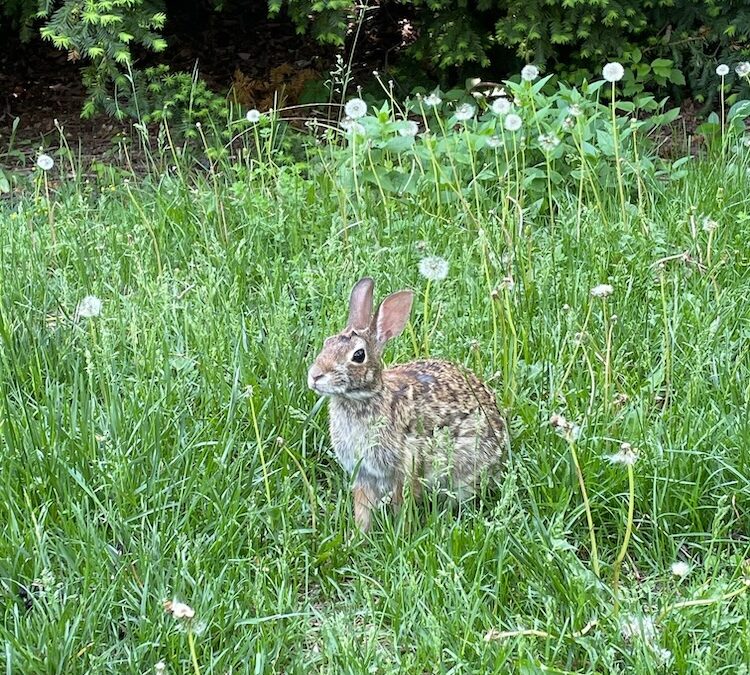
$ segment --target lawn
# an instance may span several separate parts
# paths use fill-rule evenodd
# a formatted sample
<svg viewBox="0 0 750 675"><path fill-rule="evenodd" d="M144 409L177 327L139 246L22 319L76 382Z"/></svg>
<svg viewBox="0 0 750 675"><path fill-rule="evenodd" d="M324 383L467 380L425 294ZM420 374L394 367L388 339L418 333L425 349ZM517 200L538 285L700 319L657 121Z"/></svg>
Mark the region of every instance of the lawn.
<svg viewBox="0 0 750 675"><path fill-rule="evenodd" d="M305 157L251 153L192 166L183 156L156 156L145 174L100 165L87 175L61 151L49 173L38 167L24 188L0 203L0 560L0 662L7 673L152 673L232 673L746 672L750 664L750 410L750 195L747 190L750 153L742 144L680 165L679 176L651 168L630 177L607 178L592 159L579 174L556 174L549 159L527 174L514 140L511 171L473 156L466 164L476 179L442 188L427 177L414 191L352 171L347 156L314 145ZM355 529L347 480L330 451L326 408L306 386L306 371L327 336L344 327L349 289L364 274L375 278L377 298L406 286L416 292L412 322L384 354L389 364L429 355L467 365L490 384L508 418L513 446L497 491L458 508L431 497L408 505L396 519L384 510L365 536ZM428 284L418 265L428 255L448 261L448 277ZM179 620L164 610L167 599L189 604L196 616ZM247 135L249 148L269 137Z"/></svg>

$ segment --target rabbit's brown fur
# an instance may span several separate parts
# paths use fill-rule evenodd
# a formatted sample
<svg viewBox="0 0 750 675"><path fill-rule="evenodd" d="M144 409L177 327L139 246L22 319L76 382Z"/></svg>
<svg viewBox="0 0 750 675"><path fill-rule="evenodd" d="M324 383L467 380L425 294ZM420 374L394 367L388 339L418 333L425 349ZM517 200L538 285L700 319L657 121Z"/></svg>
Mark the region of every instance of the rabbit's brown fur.
<svg viewBox="0 0 750 675"><path fill-rule="evenodd" d="M509 446L506 423L498 410L492 393L474 374L448 362L434 360L416 361L383 369L381 355L386 342L400 334L407 322L413 297L411 291L399 291L386 298L373 316L372 311L373 280L364 278L352 290L348 327L341 333L328 339L308 373L308 385L318 393L330 396L330 429L332 443L339 462L354 478L355 519L362 529L368 530L372 509L389 493L394 507L400 506L405 482L409 483L413 494L419 495L423 485L442 488L460 497L471 495L482 474L497 472Z"/></svg>

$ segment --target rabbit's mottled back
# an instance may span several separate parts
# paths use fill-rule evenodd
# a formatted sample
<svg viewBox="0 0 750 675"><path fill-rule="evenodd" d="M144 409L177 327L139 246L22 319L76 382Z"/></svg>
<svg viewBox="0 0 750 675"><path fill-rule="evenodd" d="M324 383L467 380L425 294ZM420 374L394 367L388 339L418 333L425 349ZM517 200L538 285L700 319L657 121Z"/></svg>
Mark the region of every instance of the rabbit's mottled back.
<svg viewBox="0 0 750 675"><path fill-rule="evenodd" d="M366 277L357 283L351 293L348 326L339 334L328 338L308 373L308 386L316 392L330 397L330 427L332 443L338 460L347 472L354 474L354 501L356 522L365 530L369 527L371 510L390 492L392 505L397 508L402 500L404 485L408 482L414 495L419 495L423 486L442 488L460 498L472 494L482 474L498 472L509 445L506 423L497 408L493 395L483 382L472 373L449 362L433 360L416 361L384 369L380 358L386 342L402 332L408 320L413 298L412 291L400 291L387 297L373 315L372 308L373 280Z"/></svg>

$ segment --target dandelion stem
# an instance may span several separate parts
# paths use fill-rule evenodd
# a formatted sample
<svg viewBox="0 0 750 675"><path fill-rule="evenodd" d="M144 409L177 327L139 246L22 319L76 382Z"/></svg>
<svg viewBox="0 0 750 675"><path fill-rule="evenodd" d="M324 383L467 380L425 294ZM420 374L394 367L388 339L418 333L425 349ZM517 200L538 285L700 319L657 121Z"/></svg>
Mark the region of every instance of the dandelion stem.
<svg viewBox="0 0 750 675"><path fill-rule="evenodd" d="M196 675L201 675L201 672L198 663L195 645L195 640L194 635L192 629L188 629L188 640L191 657L194 673Z"/></svg>
<svg viewBox="0 0 750 675"><path fill-rule="evenodd" d="M569 446L572 458L575 466L580 489L583 501L589 533L591 548L591 559L594 572L597 577L600 577L600 571L597 547L594 528L589 499L586 488L583 474L580 465L574 441L569 441Z"/></svg>
<svg viewBox="0 0 750 675"><path fill-rule="evenodd" d="M622 175L620 157L619 142L617 130L616 105L616 90L615 83L613 80L612 85L612 99L611 103L612 121L612 130L615 156L616 170L623 223L625 220L625 201Z"/></svg>
<svg viewBox="0 0 750 675"><path fill-rule="evenodd" d="M743 586L730 592L717 597L700 599L689 600L675 603L664 608L657 617L657 622L661 621L670 613L675 610L682 609L690 607L705 606L727 601L739 596L750 590L750 578L743 580Z"/></svg>
<svg viewBox="0 0 750 675"><path fill-rule="evenodd" d="M423 352L426 357L429 356L429 342L430 338L429 317L429 295L431 282L428 278L425 288L423 310L424 335L423 342Z"/></svg>
<svg viewBox="0 0 750 675"><path fill-rule="evenodd" d="M619 583L621 567L627 552L628 547L632 532L634 513L634 469L632 465L627 465L629 488L628 512L624 537L620 550L614 564L613 577L612 583L614 596L614 610L615 614L619 608Z"/></svg>

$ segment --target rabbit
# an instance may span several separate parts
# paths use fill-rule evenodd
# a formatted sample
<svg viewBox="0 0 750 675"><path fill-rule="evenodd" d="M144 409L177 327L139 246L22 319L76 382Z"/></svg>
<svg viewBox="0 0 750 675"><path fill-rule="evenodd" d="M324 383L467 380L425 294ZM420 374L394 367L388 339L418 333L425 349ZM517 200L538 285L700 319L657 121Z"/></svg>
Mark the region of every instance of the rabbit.
<svg viewBox="0 0 750 675"><path fill-rule="evenodd" d="M511 447L506 423L497 407L493 394L477 376L450 362L438 360L420 360L384 368L381 357L388 341L399 336L408 322L413 300L413 291L401 290L386 297L373 315L373 279L366 277L358 281L350 294L348 324L342 332L327 339L307 374L308 387L318 394L329 397L330 436L337 459L345 471L353 476L353 502L356 525L365 532L370 528L372 511L390 494L392 510L398 511L403 499L404 486L408 484L413 495L418 498L424 485L449 490L459 498L471 497L481 475L497 473Z"/></svg>

